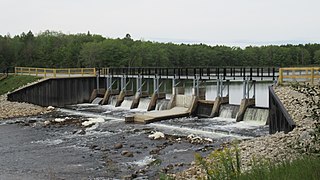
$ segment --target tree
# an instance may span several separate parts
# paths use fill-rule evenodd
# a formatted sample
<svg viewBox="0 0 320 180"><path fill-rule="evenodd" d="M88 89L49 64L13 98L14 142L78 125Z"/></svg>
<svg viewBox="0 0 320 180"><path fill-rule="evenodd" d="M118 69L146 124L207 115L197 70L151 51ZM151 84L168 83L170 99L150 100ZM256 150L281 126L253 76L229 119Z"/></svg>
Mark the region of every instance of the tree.
<svg viewBox="0 0 320 180"><path fill-rule="evenodd" d="M313 61L314 59L314 64L319 65L320 65L320 49L314 52L314 56Z"/></svg>

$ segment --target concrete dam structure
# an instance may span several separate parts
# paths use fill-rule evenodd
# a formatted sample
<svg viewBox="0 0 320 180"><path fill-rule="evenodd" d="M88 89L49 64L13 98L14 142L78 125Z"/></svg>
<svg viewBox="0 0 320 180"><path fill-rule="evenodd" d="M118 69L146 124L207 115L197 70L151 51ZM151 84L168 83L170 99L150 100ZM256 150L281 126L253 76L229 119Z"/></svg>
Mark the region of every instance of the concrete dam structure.
<svg viewBox="0 0 320 180"><path fill-rule="evenodd" d="M8 95L9 101L27 102L43 106L51 106L62 107L69 105L82 103L105 104L112 104L116 107L126 107L132 109L141 109L147 112L126 117L126 122L146 123L179 117L193 116L210 117L218 117L222 114L234 114L231 116L225 116L229 118L234 118L238 121L243 121L247 108L255 106L254 95L250 99L249 95L244 99L240 106L234 106L238 108L223 110L223 105L229 104L229 94L228 85L229 81L216 80L218 92L216 99L212 101L205 100L205 88L199 86L201 83L199 78L193 80L192 95L184 94L185 88L178 85L181 82L177 79L172 79L171 86L172 90L170 99L166 99L166 84L163 80L156 76L151 79L143 79L142 76L135 78L126 78L126 75L119 78L115 78L111 76L103 77L81 77L59 78L50 78L16 91ZM244 86L244 95L250 91L248 85L249 81L245 81ZM151 85L153 85L153 90L149 90ZM255 81L250 81L252 86Z"/></svg>
<svg viewBox="0 0 320 180"><path fill-rule="evenodd" d="M157 68L151 69L117 69L107 68L101 75L93 76L91 75L79 77L59 78L50 78L11 93L7 96L10 101L26 102L36 104L42 106L51 106L62 107L69 105L83 103L90 103L103 105L108 104L117 107L125 107L131 109L141 109L147 112L145 112L125 117L126 122L147 123L178 117L192 116L233 118L237 121L259 119L260 121L269 123L270 133L274 133L278 131L283 131L288 132L293 129L295 125L291 122L289 117L274 93L272 93L272 88L269 89L269 108L256 107L255 94L255 81L265 79L274 80L277 75L277 69L268 67L266 72L264 68L250 69L223 68L221 72L219 69L170 69L166 68L158 69ZM243 83L243 96L240 105L230 104L229 89L227 85L230 80L239 78ZM202 83L207 81L213 81L218 84L216 85L217 97L213 100L206 100L205 95L205 89ZM193 80L192 94L185 94L184 86L178 84L184 80ZM172 89L170 98L166 98L168 91L165 89ZM164 83L169 80L173 84ZM32 70L27 72L32 76ZM121 75L116 73L122 71ZM107 72L112 72L108 76ZM161 75L153 74L157 72ZM249 74L248 79L245 74ZM153 86L153 90L149 87Z"/></svg>

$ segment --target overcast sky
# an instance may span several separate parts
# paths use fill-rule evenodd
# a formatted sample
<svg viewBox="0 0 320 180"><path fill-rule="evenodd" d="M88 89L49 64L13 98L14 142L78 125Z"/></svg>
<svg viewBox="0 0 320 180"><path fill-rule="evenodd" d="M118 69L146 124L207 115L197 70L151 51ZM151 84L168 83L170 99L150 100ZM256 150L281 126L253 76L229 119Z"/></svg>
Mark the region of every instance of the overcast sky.
<svg viewBox="0 0 320 180"><path fill-rule="evenodd" d="M200 43L242 46L251 45L279 44L320 43L320 0L0 0L0 21L1 25L0 30L1 35L9 34L14 35L31 30L35 34L47 30L61 31L65 33L85 33L89 31L93 34L100 34L106 37L114 38L123 37L128 33L135 39L140 39L164 42L187 43Z"/></svg>

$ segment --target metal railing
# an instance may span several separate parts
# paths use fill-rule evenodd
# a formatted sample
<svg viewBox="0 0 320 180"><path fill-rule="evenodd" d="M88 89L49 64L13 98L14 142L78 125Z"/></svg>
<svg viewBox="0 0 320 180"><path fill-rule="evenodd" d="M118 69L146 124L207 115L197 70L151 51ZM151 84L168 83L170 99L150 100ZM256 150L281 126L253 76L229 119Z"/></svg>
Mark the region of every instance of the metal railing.
<svg viewBox="0 0 320 180"><path fill-rule="evenodd" d="M279 71L279 83L282 84L286 82L310 82L311 84L315 84L317 79L318 79L318 84L320 80L320 67L296 67L294 68L280 68Z"/></svg>
<svg viewBox="0 0 320 180"><path fill-rule="evenodd" d="M44 78L51 77L76 77L91 76L95 76L96 74L96 69L94 68L61 68L57 69L51 68L42 68L24 67L15 67L15 74L20 75L32 75L42 77L46 77Z"/></svg>
<svg viewBox="0 0 320 180"><path fill-rule="evenodd" d="M278 78L278 67L203 67L183 68L171 67L167 68L163 67L112 67L108 68L101 68L101 75L124 75L122 74L129 75L158 75L162 77L176 76L179 80L181 76L187 78L193 76L199 76L201 80L203 76L204 77L219 77L222 79L226 79L227 77L235 79L239 78L252 80L254 78L260 78L262 79L267 78L271 78L274 80Z"/></svg>

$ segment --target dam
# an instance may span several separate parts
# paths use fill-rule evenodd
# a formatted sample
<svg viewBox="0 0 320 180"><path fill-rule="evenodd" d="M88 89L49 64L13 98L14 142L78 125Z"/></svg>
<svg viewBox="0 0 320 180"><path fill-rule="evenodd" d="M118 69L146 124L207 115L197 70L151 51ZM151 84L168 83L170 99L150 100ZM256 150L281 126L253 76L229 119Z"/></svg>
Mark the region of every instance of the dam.
<svg viewBox="0 0 320 180"><path fill-rule="evenodd" d="M268 86L273 84L275 78L277 73L274 68L252 68L244 69L246 68L198 69L172 69L168 68L156 69L121 69L117 68L115 69L108 69L94 70L93 74L88 73L84 76L76 77L61 78L58 74L53 74L51 77L49 72L58 73L54 70L38 70L28 69L26 72L30 74L37 73L37 75L46 72L45 76L50 77L42 82L17 91L12 93L8 96L9 100L34 103L43 106L51 106L62 107L69 105L83 103L88 103L111 106L136 111L123 117L127 123L140 123L144 124L164 120L191 116L205 118L212 118L217 117L234 119L237 121L253 121L258 120L266 125L268 117ZM87 72L83 70L78 72ZM64 74L69 71L63 71ZM128 74L119 74L125 72Z"/></svg>

